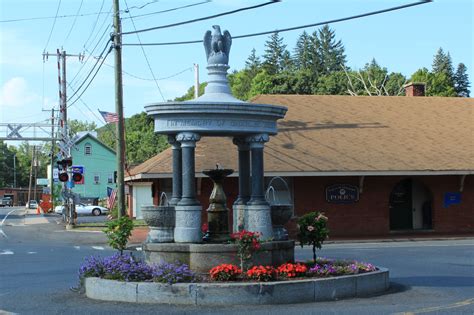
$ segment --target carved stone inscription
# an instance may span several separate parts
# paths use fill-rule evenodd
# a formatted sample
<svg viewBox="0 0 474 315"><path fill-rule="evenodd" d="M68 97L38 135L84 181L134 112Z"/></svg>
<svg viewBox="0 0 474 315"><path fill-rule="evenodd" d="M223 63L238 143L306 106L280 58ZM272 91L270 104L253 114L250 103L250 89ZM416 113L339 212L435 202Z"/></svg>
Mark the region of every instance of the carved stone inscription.
<svg viewBox="0 0 474 315"><path fill-rule="evenodd" d="M270 128L274 127L275 123L270 121L248 120L241 120L219 119L167 119L166 122L166 127L170 128L177 127L200 127L207 128L211 127L228 128Z"/></svg>

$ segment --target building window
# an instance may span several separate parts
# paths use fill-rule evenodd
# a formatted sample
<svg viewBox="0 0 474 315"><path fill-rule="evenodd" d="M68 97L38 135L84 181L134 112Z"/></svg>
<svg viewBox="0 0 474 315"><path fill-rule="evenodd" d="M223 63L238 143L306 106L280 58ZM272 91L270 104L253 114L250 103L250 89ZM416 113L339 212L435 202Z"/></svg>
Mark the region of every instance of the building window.
<svg viewBox="0 0 474 315"><path fill-rule="evenodd" d="M85 155L91 155L92 148L91 144L87 143L86 145L85 143L84 150Z"/></svg>
<svg viewBox="0 0 474 315"><path fill-rule="evenodd" d="M95 174L94 177L94 184L99 184L100 180L100 175L99 174Z"/></svg>
<svg viewBox="0 0 474 315"><path fill-rule="evenodd" d="M114 183L113 182L113 177L114 177L113 173L109 173L108 176L108 184Z"/></svg>

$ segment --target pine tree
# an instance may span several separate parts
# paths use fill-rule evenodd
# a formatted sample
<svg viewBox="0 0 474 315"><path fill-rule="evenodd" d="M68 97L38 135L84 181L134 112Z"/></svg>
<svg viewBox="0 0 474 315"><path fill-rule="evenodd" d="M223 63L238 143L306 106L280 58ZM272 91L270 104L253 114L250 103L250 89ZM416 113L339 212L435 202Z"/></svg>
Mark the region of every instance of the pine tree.
<svg viewBox="0 0 474 315"><path fill-rule="evenodd" d="M256 51L254 47L250 54L245 63L245 69L248 72L249 76L253 78L260 70L262 65L260 58L256 55Z"/></svg>
<svg viewBox="0 0 474 315"><path fill-rule="evenodd" d="M319 55L321 59L322 67L323 74L327 74L335 71L339 71L343 65L345 67L346 60L345 49L341 41L335 41L335 31L331 30L328 25L324 25L319 31L319 40L320 42Z"/></svg>
<svg viewBox="0 0 474 315"><path fill-rule="evenodd" d="M311 51L311 38L305 30L299 37L296 43L296 46L294 50L294 64L297 70L311 69L311 58L312 60Z"/></svg>
<svg viewBox="0 0 474 315"><path fill-rule="evenodd" d="M264 68L268 74L273 75L281 72L283 65L283 59L286 48L286 46L283 42L283 38L279 36L278 32L271 35L269 40L266 41L265 46L265 52L263 56L264 60L263 65Z"/></svg>
<svg viewBox="0 0 474 315"><path fill-rule="evenodd" d="M445 73L449 80L453 82L454 72L452 62L449 52L446 55L441 47L440 47L434 57L432 67L432 73L436 74Z"/></svg>
<svg viewBox="0 0 474 315"><path fill-rule="evenodd" d="M316 78L321 74L323 73L323 69L321 57L320 53L321 47L321 43L319 37L318 31L314 31L310 37L310 57L311 71L313 72L314 78Z"/></svg>
<svg viewBox="0 0 474 315"><path fill-rule="evenodd" d="M457 96L462 97L469 97L470 95L470 91L469 89L470 85L466 67L463 63L459 63L457 69L457 70L454 76L454 85Z"/></svg>

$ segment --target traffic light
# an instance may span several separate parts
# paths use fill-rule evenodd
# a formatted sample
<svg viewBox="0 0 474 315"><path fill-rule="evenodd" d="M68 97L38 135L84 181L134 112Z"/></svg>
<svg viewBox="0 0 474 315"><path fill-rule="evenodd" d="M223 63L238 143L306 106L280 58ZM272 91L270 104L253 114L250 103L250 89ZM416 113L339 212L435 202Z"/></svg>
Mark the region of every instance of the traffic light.
<svg viewBox="0 0 474 315"><path fill-rule="evenodd" d="M72 165L72 159L70 158L66 158L68 159L58 160L57 163L60 167L61 168L63 169L67 169L67 167L71 167Z"/></svg>
<svg viewBox="0 0 474 315"><path fill-rule="evenodd" d="M59 181L63 182L67 182L69 178L67 172L61 172L59 175Z"/></svg>
<svg viewBox="0 0 474 315"><path fill-rule="evenodd" d="M76 172L75 171L72 175L73 182L78 183L76 182L81 182L83 177L81 173Z"/></svg>

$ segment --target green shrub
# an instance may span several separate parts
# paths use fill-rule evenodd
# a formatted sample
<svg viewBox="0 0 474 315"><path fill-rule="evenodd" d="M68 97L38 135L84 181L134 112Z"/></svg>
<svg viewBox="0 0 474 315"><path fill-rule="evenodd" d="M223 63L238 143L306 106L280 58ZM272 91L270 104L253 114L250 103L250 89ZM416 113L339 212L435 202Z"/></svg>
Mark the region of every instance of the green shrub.
<svg viewBox="0 0 474 315"><path fill-rule="evenodd" d="M120 251L120 254L123 254L123 250L125 249L134 227L133 222L128 216L122 216L121 218L110 221L106 223L107 227L104 231L108 239L108 242L111 247Z"/></svg>
<svg viewBox="0 0 474 315"><path fill-rule="evenodd" d="M306 214L298 219L298 234L297 236L301 246L306 245L311 245L313 253L313 260L316 264L316 248L321 249L323 241L327 239L329 232L326 226L328 219L323 213L317 212L311 212Z"/></svg>

